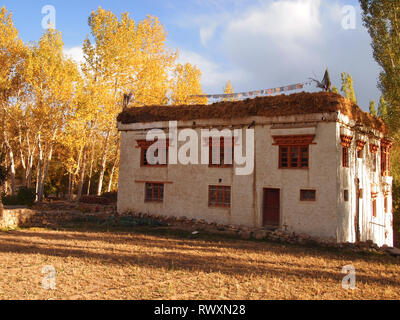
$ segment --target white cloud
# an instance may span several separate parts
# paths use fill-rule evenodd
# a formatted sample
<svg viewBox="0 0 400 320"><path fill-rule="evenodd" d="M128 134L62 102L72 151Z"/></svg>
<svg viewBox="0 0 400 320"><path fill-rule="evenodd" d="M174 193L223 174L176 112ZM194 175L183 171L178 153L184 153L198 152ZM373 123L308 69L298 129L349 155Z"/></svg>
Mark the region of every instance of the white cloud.
<svg viewBox="0 0 400 320"><path fill-rule="evenodd" d="M376 87L376 80L379 69L372 56L369 37L366 31L358 24L356 30L344 30L341 25L342 15L342 6L341 1L302 0L262 0L258 3L248 6L240 12L230 16L223 15L224 23L219 25L217 30L213 35L215 47L208 46L208 56L218 55L220 60L225 61L227 65L236 70L241 70L247 77L237 77L235 89L240 90L255 90L305 81L310 77L322 77L327 66L336 85L340 87L340 72L346 71L351 73L354 79L356 92L360 105L368 105L368 100L379 97L379 92ZM218 71L223 74L222 68ZM215 21L221 21L215 17Z"/></svg>
<svg viewBox="0 0 400 320"><path fill-rule="evenodd" d="M308 38L316 36L321 26L319 14L320 0L282 0L265 4L250 9L241 17L232 21L228 27L228 32L241 32L244 30L251 34L264 35L284 38L289 39Z"/></svg>
<svg viewBox="0 0 400 320"><path fill-rule="evenodd" d="M323 32L323 26L321 20L320 9L321 5L320 0L282 0L266 2L249 8L240 15L232 19L225 29L221 38L223 42L222 49L224 53L231 61L242 69L247 70L251 76L251 80L246 87L254 87L254 90L259 88L283 85L305 80L312 74L313 68L317 69L323 64L323 60L315 48L323 43L321 36Z"/></svg>
<svg viewBox="0 0 400 320"><path fill-rule="evenodd" d="M84 60L84 55L82 49L82 47L74 47L70 48L64 48L64 53L67 57L72 59L78 63L79 64L81 64Z"/></svg>
<svg viewBox="0 0 400 320"><path fill-rule="evenodd" d="M219 93L230 79L234 84L239 81L245 81L248 76L245 72L239 69L233 70L223 70L221 66L218 64L193 51L181 50L180 49L178 62L183 64L186 63L190 63L197 66L201 70L202 74L202 80L201 82L204 90L208 93ZM213 90L217 92L210 92L210 90Z"/></svg>
<svg viewBox="0 0 400 320"><path fill-rule="evenodd" d="M208 41L212 38L216 30L216 24L211 24L200 28L200 38L203 45L204 46L206 46Z"/></svg>

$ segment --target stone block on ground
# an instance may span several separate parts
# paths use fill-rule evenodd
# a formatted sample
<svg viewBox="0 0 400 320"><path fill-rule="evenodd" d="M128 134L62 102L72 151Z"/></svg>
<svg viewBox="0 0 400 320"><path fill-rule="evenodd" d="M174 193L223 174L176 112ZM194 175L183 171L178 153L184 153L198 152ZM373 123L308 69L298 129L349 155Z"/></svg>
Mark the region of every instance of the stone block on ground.
<svg viewBox="0 0 400 320"><path fill-rule="evenodd" d="M393 256L397 256L396 257L400 256L400 249L398 248L394 248L394 247L392 248L388 248L387 247L386 252Z"/></svg>
<svg viewBox="0 0 400 320"><path fill-rule="evenodd" d="M268 234L267 231L263 230L259 230L259 231L254 232L254 238L257 240L262 240L266 239Z"/></svg>
<svg viewBox="0 0 400 320"><path fill-rule="evenodd" d="M240 235L241 239L247 240L251 238L251 234L253 234L249 231L245 231L243 230L239 232L239 237Z"/></svg>

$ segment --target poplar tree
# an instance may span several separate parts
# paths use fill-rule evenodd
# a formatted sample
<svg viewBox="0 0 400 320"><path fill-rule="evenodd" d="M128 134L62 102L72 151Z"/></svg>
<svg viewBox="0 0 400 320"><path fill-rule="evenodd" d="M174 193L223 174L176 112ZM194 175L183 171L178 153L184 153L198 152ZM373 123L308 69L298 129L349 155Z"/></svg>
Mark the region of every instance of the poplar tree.
<svg viewBox="0 0 400 320"><path fill-rule="evenodd" d="M378 108L378 113L379 117L381 117L386 123L388 120L388 107L386 102L383 96L381 96L380 101Z"/></svg>
<svg viewBox="0 0 400 320"><path fill-rule="evenodd" d="M207 103L207 98L195 96L203 94L200 82L201 72L196 66L189 64L177 64L177 53L166 46L166 32L157 17L147 16L144 20L136 22L126 13L118 17L110 11L101 8L91 13L89 19L90 35L83 43L84 61L80 67L75 62L64 55L64 47L61 32L53 29L46 30L37 42L24 45L12 20L12 15L3 7L0 11L0 153L5 155L0 164L8 168L9 180L5 180L6 191L11 185L11 194L15 194L18 179L28 188L35 187L36 197L39 202L43 199L46 190L51 193L65 192L72 199L73 195L89 194L96 182L96 194L116 189L119 172L119 133L116 127L116 119L123 106L123 96L132 96L129 107L140 107L148 105L167 105L171 103L190 104ZM0 179L3 172L0 166Z"/></svg>
<svg viewBox="0 0 400 320"><path fill-rule="evenodd" d="M17 154L15 148L17 141L15 131L16 126L14 117L17 109L21 108L21 96L23 91L24 83L22 75L25 65L27 50L19 37L18 32L13 23L11 14L3 6L0 10L0 124L2 133L0 137L2 141L10 168L11 188L12 194L16 193L16 160Z"/></svg>
<svg viewBox="0 0 400 320"><path fill-rule="evenodd" d="M340 94L339 90L338 89L336 86L332 86L332 91L333 93Z"/></svg>
<svg viewBox="0 0 400 320"><path fill-rule="evenodd" d="M357 103L357 99L356 98L354 89L353 84L353 80L350 74L345 72L342 72L341 75L342 84L341 91L343 92L344 96L345 97L349 99L355 103Z"/></svg>
<svg viewBox="0 0 400 320"><path fill-rule="evenodd" d="M373 100L371 100L369 106L369 111L373 116L377 116L377 114L378 116L377 111L375 107L375 101Z"/></svg>
<svg viewBox="0 0 400 320"><path fill-rule="evenodd" d="M388 123L393 131L397 131L400 127L400 1L386 0L360 0L363 22L371 37L372 41L373 56L382 69L379 77L378 86L382 93L388 103Z"/></svg>
<svg viewBox="0 0 400 320"><path fill-rule="evenodd" d="M231 80L229 80L226 85L223 91L225 95L226 94L234 94L234 90ZM229 98L224 98L224 101L235 101L235 98L231 97L227 97Z"/></svg>
<svg viewBox="0 0 400 320"><path fill-rule="evenodd" d="M177 64L176 66L171 84L171 103L177 105L205 104L207 103L208 99L203 97L196 97L199 95L203 95L203 93L200 82L201 76L201 72L196 66L192 66L189 62L185 64Z"/></svg>

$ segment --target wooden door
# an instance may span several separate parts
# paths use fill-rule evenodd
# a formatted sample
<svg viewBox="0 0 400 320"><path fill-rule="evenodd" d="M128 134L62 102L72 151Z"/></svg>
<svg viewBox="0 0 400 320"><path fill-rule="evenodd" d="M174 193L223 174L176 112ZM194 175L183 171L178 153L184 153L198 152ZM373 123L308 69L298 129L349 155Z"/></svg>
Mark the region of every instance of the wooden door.
<svg viewBox="0 0 400 320"><path fill-rule="evenodd" d="M264 189L264 195L263 218L263 225L266 226L275 226L279 227L280 223L280 190L278 189Z"/></svg>

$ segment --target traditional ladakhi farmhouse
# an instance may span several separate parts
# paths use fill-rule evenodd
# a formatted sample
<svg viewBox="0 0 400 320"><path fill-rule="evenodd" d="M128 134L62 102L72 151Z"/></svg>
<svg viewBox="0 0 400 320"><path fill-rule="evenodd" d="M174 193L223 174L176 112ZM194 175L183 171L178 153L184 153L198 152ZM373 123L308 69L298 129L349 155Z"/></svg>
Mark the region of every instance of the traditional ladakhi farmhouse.
<svg viewBox="0 0 400 320"><path fill-rule="evenodd" d="M118 128L122 132L118 206L118 212L134 211L159 215L194 218L222 224L244 225L251 227L273 227L292 232L344 242L350 242L371 240L380 245L393 246L392 207L392 178L389 173L389 163L391 142L388 138L384 123L380 120L363 111L349 100L333 93L299 93L286 96L265 97L236 102L223 102L205 106L156 106L126 109L118 116ZM235 129L243 133L244 144L250 128L254 129L254 168L248 175L239 175L236 171L237 163L229 164L222 155L221 165L205 164L152 164L146 151L153 143L145 140L150 129L162 129L166 134L166 155L169 151L171 121L176 121L178 130L191 129L198 133L199 138L203 129ZM224 144L217 144L212 139L209 145L210 155L217 150L224 156ZM198 146L200 155L204 140ZM185 141L179 141L177 147L184 145Z"/></svg>

